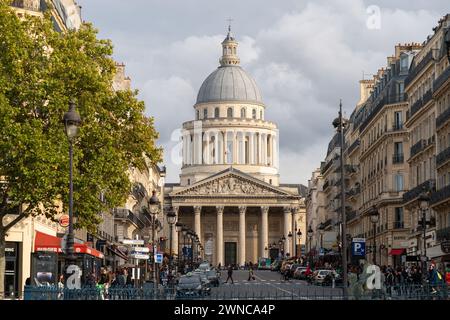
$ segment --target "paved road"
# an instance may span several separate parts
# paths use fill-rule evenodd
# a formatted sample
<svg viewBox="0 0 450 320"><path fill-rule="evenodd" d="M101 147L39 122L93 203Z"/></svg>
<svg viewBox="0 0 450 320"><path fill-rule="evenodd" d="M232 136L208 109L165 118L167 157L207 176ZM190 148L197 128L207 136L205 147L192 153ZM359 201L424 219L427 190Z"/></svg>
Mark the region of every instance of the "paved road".
<svg viewBox="0 0 450 320"><path fill-rule="evenodd" d="M255 280L248 281L248 270L234 270L233 275L234 284L229 279L228 283L224 283L227 278L227 271L221 271L221 286L212 289L212 294L213 298L222 298L226 299L239 298L250 298L254 297L258 299L298 299L319 298L323 297L327 299L331 297L337 297L342 294L342 290L334 288L313 286L309 285L305 281L292 279L288 281L284 281L280 273L264 270L254 270Z"/></svg>

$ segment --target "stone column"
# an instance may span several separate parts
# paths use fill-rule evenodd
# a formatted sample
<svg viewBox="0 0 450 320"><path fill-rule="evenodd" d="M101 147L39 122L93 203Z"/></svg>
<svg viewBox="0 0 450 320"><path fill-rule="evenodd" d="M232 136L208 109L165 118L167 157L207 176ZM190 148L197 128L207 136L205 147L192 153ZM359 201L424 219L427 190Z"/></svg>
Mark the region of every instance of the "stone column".
<svg viewBox="0 0 450 320"><path fill-rule="evenodd" d="M265 250L266 246L268 249L269 241L268 217L269 207L267 206L262 206L261 209L261 235L260 252L260 256L264 258L266 254L267 256L269 252Z"/></svg>
<svg viewBox="0 0 450 320"><path fill-rule="evenodd" d="M219 147L219 136L218 132L215 132L214 135L214 164L218 164L219 162L219 154L220 156Z"/></svg>
<svg viewBox="0 0 450 320"><path fill-rule="evenodd" d="M228 141L227 140L228 133L226 130L223 134L223 160L222 164L226 164L227 162L227 153L228 155L227 145Z"/></svg>
<svg viewBox="0 0 450 320"><path fill-rule="evenodd" d="M288 235L290 230L291 222L291 211L290 207L285 207L283 208L284 214L284 236L286 239L286 240L284 244L284 253L290 253L291 255L290 245L290 241Z"/></svg>
<svg viewBox="0 0 450 320"><path fill-rule="evenodd" d="M244 164L246 163L245 150L245 132L242 131L240 134L241 135L240 138L241 142L240 147L240 152L239 163Z"/></svg>
<svg viewBox="0 0 450 320"><path fill-rule="evenodd" d="M239 254L239 260L238 262L240 266L244 266L245 265L246 257L246 223L245 218L246 210L246 206L239 206L239 245L238 243L239 250L238 248Z"/></svg>
<svg viewBox="0 0 450 320"><path fill-rule="evenodd" d="M261 157L262 161L262 165L267 165L267 142L266 135L264 132L261 136L261 149L262 153Z"/></svg>
<svg viewBox="0 0 450 320"><path fill-rule="evenodd" d="M250 164L254 164L254 153L255 155L254 146L254 133L252 132L249 137L249 150L248 155L249 153L249 159L248 163Z"/></svg>
<svg viewBox="0 0 450 320"><path fill-rule="evenodd" d="M273 145L272 141L273 143L272 135L267 136L269 137L268 146L269 154L268 159L268 163L270 163L270 166L273 166Z"/></svg>
<svg viewBox="0 0 450 320"><path fill-rule="evenodd" d="M204 163L206 164L210 164L210 132L206 131L204 135L205 144L204 153Z"/></svg>
<svg viewBox="0 0 450 320"><path fill-rule="evenodd" d="M196 137L197 143L197 159L196 164L202 164L203 162L203 144L202 133L198 133Z"/></svg>
<svg viewBox="0 0 450 320"><path fill-rule="evenodd" d="M174 254L178 254L178 245L179 247L178 240L178 234L175 223L172 227L171 235L172 241L172 249ZM176 222L178 222L179 218L179 207L173 207L174 212L176 215Z"/></svg>
<svg viewBox="0 0 450 320"><path fill-rule="evenodd" d="M201 225L201 211L202 207L200 206L194 206L194 229L195 233L199 236L200 242L202 242Z"/></svg>
<svg viewBox="0 0 450 320"><path fill-rule="evenodd" d="M216 264L221 264L222 267L224 264L224 252L223 231L223 215L224 207L222 206L218 206L216 207L217 211L217 220L216 241Z"/></svg>
<svg viewBox="0 0 450 320"><path fill-rule="evenodd" d="M262 163L263 165L262 154L263 154L262 151L262 134L260 133L258 133L258 158L257 163L261 165Z"/></svg>
<svg viewBox="0 0 450 320"><path fill-rule="evenodd" d="M233 159L232 163L234 164L238 163L238 156L237 149L238 151L237 144L237 135L236 131L233 131L233 139L232 137L233 145Z"/></svg>

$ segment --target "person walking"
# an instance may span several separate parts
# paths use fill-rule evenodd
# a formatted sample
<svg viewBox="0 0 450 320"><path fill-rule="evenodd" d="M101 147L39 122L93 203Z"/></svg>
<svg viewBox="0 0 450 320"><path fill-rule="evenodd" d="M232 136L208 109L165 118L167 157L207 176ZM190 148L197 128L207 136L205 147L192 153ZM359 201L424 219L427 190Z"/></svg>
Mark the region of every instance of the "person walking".
<svg viewBox="0 0 450 320"><path fill-rule="evenodd" d="M253 268L251 265L248 267L249 273L248 281L255 280L254 271L253 272Z"/></svg>
<svg viewBox="0 0 450 320"><path fill-rule="evenodd" d="M225 283L228 283L228 281L230 278L233 285L234 283L234 281L232 277L233 273L233 269L231 265L229 265L228 268L227 275L228 275Z"/></svg>

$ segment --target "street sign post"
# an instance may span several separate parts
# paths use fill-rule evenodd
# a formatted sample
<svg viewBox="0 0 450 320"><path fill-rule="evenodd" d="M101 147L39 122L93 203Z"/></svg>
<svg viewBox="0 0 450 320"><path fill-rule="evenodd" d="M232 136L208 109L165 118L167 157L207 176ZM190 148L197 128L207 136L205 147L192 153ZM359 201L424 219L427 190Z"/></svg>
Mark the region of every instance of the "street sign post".
<svg viewBox="0 0 450 320"><path fill-rule="evenodd" d="M144 240L137 240L139 239L132 240L128 239L124 239L122 242L123 244L132 245L144 245Z"/></svg>
<svg viewBox="0 0 450 320"><path fill-rule="evenodd" d="M162 263L163 261L163 254L159 253L156 253L154 256L155 262L158 263Z"/></svg>
<svg viewBox="0 0 450 320"><path fill-rule="evenodd" d="M132 258L140 260L147 260L151 257L147 254L135 253L133 253L131 254L131 258Z"/></svg>
<svg viewBox="0 0 450 320"><path fill-rule="evenodd" d="M352 255L355 256L364 257L366 253L365 240L365 238L353 238L352 241Z"/></svg>

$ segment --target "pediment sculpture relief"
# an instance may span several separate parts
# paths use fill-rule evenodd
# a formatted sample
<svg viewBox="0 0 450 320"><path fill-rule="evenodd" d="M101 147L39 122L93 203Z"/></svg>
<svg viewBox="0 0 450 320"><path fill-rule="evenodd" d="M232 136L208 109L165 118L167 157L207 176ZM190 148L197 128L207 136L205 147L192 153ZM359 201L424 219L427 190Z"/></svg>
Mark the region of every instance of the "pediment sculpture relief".
<svg viewBox="0 0 450 320"><path fill-rule="evenodd" d="M190 195L197 195L228 194L272 194L276 192L268 188L246 181L238 179L234 177L226 177L221 179L213 181L203 185L187 190L185 194Z"/></svg>

